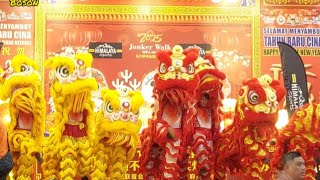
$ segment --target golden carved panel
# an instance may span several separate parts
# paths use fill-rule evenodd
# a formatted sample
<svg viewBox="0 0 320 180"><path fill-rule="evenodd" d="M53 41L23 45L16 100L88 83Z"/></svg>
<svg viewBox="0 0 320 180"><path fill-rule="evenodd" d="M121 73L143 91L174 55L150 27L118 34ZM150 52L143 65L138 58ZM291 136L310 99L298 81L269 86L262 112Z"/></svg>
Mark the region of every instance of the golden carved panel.
<svg viewBox="0 0 320 180"><path fill-rule="evenodd" d="M46 44L45 41L46 33L45 35L46 29L46 21L45 23L46 18L45 15L46 15L43 9L44 8L36 8L35 17L35 54L34 58L37 63L39 67L39 73L40 71L42 81L44 81L44 62L46 58L45 55ZM43 85L44 87L44 83L42 83Z"/></svg>
<svg viewBox="0 0 320 180"><path fill-rule="evenodd" d="M320 0L264 0L263 3L264 1L264 6L282 6L280 7L287 6L311 6L320 5Z"/></svg>
<svg viewBox="0 0 320 180"><path fill-rule="evenodd" d="M261 14L260 8L255 8L254 11L252 21L252 36L253 40L252 47L253 58L252 56L253 62L253 67L252 65L253 71L253 76L255 77L259 77L261 74L261 59L260 38L261 33L260 30L261 30L260 25L260 12ZM259 1L257 1L257 6L260 7Z"/></svg>
<svg viewBox="0 0 320 180"><path fill-rule="evenodd" d="M219 7L207 7L185 6L143 6L121 5L104 5L106 6L100 5L63 5L59 4L55 5L43 4L38 7L43 8L46 12L51 13L60 13L58 12L65 13L83 13L114 14L135 14L139 15L146 14L151 14L174 15L218 15L239 16L251 16L253 11L254 7L243 7L235 8L231 7L227 8Z"/></svg>
<svg viewBox="0 0 320 180"><path fill-rule="evenodd" d="M79 14L48 14L47 19L49 21L67 21L68 23L73 22L97 23L95 22L103 23L107 23L114 22L112 23L134 22L155 23L153 22L162 23L195 24L197 23L206 24L251 24L251 18L246 16L223 16L219 15L215 16L201 15L166 15L158 14L160 15L155 14L149 15L144 14L140 15L118 14L83 14L77 13Z"/></svg>
<svg viewBox="0 0 320 180"><path fill-rule="evenodd" d="M197 24L214 25L225 24L248 25L252 26L252 42L253 76L260 76L260 1L257 1L255 7L230 7L226 8L220 7L208 7L186 6L143 6L121 5L70 5L57 4L53 5L49 4L40 4L36 9L36 25L35 40L36 44L35 49L35 58L39 64L42 75L44 75L43 62L46 59L45 54L46 46L45 42L46 32L46 21L59 21L59 23L71 23L75 22L88 23L121 23L136 22L153 23L188 24Z"/></svg>

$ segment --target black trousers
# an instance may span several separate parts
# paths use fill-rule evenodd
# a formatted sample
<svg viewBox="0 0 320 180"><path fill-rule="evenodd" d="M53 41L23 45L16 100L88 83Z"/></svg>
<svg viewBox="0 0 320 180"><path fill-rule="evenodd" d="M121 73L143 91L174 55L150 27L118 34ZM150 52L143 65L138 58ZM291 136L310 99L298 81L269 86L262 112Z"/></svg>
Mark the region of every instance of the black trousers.
<svg viewBox="0 0 320 180"><path fill-rule="evenodd" d="M8 151L8 153L1 159L0 160L0 180L5 180L8 175L12 169L14 165L13 160L13 159L12 155L10 151Z"/></svg>

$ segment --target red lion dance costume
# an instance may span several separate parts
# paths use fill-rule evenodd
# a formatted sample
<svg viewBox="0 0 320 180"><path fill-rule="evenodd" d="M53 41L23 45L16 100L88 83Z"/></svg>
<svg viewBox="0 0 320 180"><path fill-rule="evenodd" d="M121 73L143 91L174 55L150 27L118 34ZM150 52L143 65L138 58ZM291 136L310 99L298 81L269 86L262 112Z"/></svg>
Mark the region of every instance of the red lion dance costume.
<svg viewBox="0 0 320 180"><path fill-rule="evenodd" d="M183 51L182 47L177 45L173 47L172 52L161 51L157 53L157 58L159 59L160 63L158 71L154 78L155 82L154 89L156 100L156 110L155 118L149 122L149 127L143 130L141 138L142 144L141 150L140 165L141 170L144 174L144 178L149 179L168 179L177 180L180 176L180 162L187 149L186 139L188 132L192 127L192 118L194 114L193 102L195 97L195 89L198 85L199 79L195 72L194 62L198 59L198 51L193 49L191 50Z"/></svg>
<svg viewBox="0 0 320 180"><path fill-rule="evenodd" d="M299 152L305 161L306 170L305 175L305 180L315 180L316 174L315 170L316 164L315 160L316 154L316 149L320 148L320 130L319 132L320 124L320 104L312 103L314 104L306 104L301 108L297 109L293 115L290 119L289 122L280 133L279 137L277 138L276 145L276 150L271 161L271 165L273 170L277 169L281 169L281 160L284 153L291 151L295 151Z"/></svg>
<svg viewBox="0 0 320 180"><path fill-rule="evenodd" d="M200 79L200 83L197 89L196 94L196 102L195 106L197 114L196 114L193 127L193 132L189 146L191 146L191 150L195 155L195 159L197 163L196 168L196 173L200 179L210 179L210 172L213 167L211 156L214 152L213 151L213 147L218 133L220 129L220 108L222 104L221 100L222 100L224 96L222 90L222 81L226 78L225 74L216 69L214 59L211 55L207 55L202 58L200 56L195 63L196 71ZM186 154L182 162L185 164L181 167L183 172L187 172L188 164L188 156L190 156ZM187 178L187 173L184 173L183 178Z"/></svg>
<svg viewBox="0 0 320 180"><path fill-rule="evenodd" d="M54 125L49 138L44 148L44 161L42 165L45 179L59 179L63 180L68 179L73 179L77 176L85 177L89 177L92 172L93 157L92 152L92 146L94 139L95 119L94 108L94 104L91 98L91 93L97 89L97 84L94 78L92 78L91 67L93 59L92 55L89 53L79 53L74 56L59 56L53 57L47 60L45 66L51 69L49 76L52 83L50 88L50 92L54 102L55 111L54 115L55 119Z"/></svg>
<svg viewBox="0 0 320 180"><path fill-rule="evenodd" d="M14 163L13 174L14 179L21 180L31 180L33 175L33 166L36 161L36 156L38 160L42 151L41 145L42 147L44 133L45 119L45 103L43 91L41 91L41 83L36 62L23 55L17 55L10 61L9 59L5 64L4 72L1 68L0 75L0 98L3 100L10 99L9 104L9 108L11 121L8 130L8 136L10 149L13 154Z"/></svg>
<svg viewBox="0 0 320 180"><path fill-rule="evenodd" d="M285 95L285 89L279 85L279 82L271 79L270 75L264 75L258 79L256 78L243 82L243 86L240 90L236 105L234 121L233 124L224 129L218 140L216 150L216 163L215 161L216 178L220 179L224 179L228 169L231 173L240 172L249 178L263 180L262 175L264 172L263 166L267 153L266 144L277 134L277 130L275 124L278 118L279 103Z"/></svg>

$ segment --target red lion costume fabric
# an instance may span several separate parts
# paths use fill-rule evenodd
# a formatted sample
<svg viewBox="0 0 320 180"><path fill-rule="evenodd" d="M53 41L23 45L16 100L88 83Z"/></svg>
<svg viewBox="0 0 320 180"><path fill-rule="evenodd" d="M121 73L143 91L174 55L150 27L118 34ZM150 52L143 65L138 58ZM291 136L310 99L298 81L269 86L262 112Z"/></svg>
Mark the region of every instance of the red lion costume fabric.
<svg viewBox="0 0 320 180"><path fill-rule="evenodd" d="M140 169L146 179L154 178L177 180L180 176L180 162L187 149L188 134L192 131L193 115L194 117L195 111L193 105L196 93L196 87L198 87L199 79L195 72L194 64L199 55L197 50L192 49L183 51L182 47L177 45L169 52L163 51L157 52L157 57L160 62L158 72L155 76L154 94L156 99L155 112L154 117L149 123L149 127L142 132L141 141L142 142L140 162Z"/></svg>
<svg viewBox="0 0 320 180"><path fill-rule="evenodd" d="M188 145L191 147L191 151L195 154L194 158L197 163L196 168L196 172L197 176L201 179L209 179L210 175L210 172L213 167L211 156L214 153L213 150L217 136L220 130L221 115L220 108L222 105L221 99L222 100L224 96L222 90L223 83L222 82L226 77L224 73L220 72L215 66L214 57L207 55L203 57L199 57L195 63L196 70L196 74L199 74L200 82L196 92L195 107L197 113L194 117L193 126L193 132L189 138L192 139ZM187 179L187 175L188 161L189 154L185 154L182 161L181 170L183 172L181 176L182 178Z"/></svg>
<svg viewBox="0 0 320 180"><path fill-rule="evenodd" d="M236 105L234 123L222 131L218 140L215 152L215 167L216 172L215 177L218 179L224 179L228 169L232 173L240 173L249 178L262 180L263 166L267 153L266 144L277 134L277 130L275 124L278 118L279 103L283 98L285 94L285 89L279 85L279 82L271 79L270 75L264 75L258 79L254 78L247 81L243 82L243 86L240 90Z"/></svg>
<svg viewBox="0 0 320 180"><path fill-rule="evenodd" d="M271 166L273 170L277 169L281 169L281 160L283 155L287 152L291 151L295 151L299 152L305 161L306 165L305 180L315 180L316 174L315 170L316 164L315 159L316 153L316 149L320 148L320 111L320 104L306 104L301 108L296 110L292 117L290 118L289 122L280 133L280 134L276 141L276 151L271 161Z"/></svg>

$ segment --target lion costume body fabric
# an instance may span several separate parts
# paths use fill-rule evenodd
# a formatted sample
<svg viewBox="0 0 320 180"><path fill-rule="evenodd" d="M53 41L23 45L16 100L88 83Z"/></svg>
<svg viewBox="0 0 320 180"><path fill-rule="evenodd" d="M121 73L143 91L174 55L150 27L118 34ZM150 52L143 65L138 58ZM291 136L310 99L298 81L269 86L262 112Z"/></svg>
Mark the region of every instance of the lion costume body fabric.
<svg viewBox="0 0 320 180"><path fill-rule="evenodd" d="M200 79L200 83L197 89L196 94L196 101L195 108L197 113L194 117L195 119L193 125L193 132L189 146L190 146L192 151L195 155L195 159L197 163L196 168L196 173L200 179L210 179L211 171L213 167L212 154L214 154L213 149L218 134L220 130L221 115L220 108L222 105L222 100L224 96L222 90L222 81L226 78L225 74L219 71L215 66L214 57L207 55L203 57L199 57L195 63L196 71ZM185 170L187 170L188 164L187 158L184 160L185 164ZM187 174L182 177L187 178Z"/></svg>
<svg viewBox="0 0 320 180"><path fill-rule="evenodd" d="M101 180L110 177L110 179L125 179L126 171L130 161L134 157L139 139L138 133L141 127L142 123L138 118L139 114L139 109L144 102L143 98L139 91L133 91L124 87L118 90L102 89L101 94L103 100L103 104L97 115L96 145L94 150L96 158L95 159L95 170L92 179Z"/></svg>
<svg viewBox="0 0 320 180"><path fill-rule="evenodd" d="M180 176L180 170L183 170L182 165L185 165L181 162L182 156L187 152L187 143L189 135L193 123L195 111L193 105L194 100L196 95L195 90L199 83L199 79L195 72L194 62L198 59L198 50L189 50L183 51L182 47L177 45L169 52L163 51L157 52L157 57L160 62L158 72L155 76L154 93L156 100L155 107L156 111L153 119L149 121L149 127L142 132L141 139L142 146L141 146L140 169L143 173L146 179L152 178L167 179L172 179L177 180Z"/></svg>
<svg viewBox="0 0 320 180"><path fill-rule="evenodd" d="M215 162L216 178L221 179L226 179L225 175L228 169L232 173L239 173L251 179L256 179L263 180L262 175L264 172L264 162L266 159L267 151L266 146L275 135L276 137L277 131L275 124L278 118L279 103L284 96L285 92L284 88L280 86L278 81L272 80L269 75L264 75L258 79L254 78L244 82L238 97L235 112L234 122L220 133L216 143L217 145L215 151Z"/></svg>
<svg viewBox="0 0 320 180"><path fill-rule="evenodd" d="M271 165L274 171L276 169L281 169L281 160L283 155L287 152L291 151L295 151L299 152L305 161L306 170L305 175L305 180L315 180L316 174L315 170L316 164L315 158L316 156L316 150L320 148L320 130L319 132L320 124L320 104L312 103L314 104L306 104L301 108L297 109L293 115L290 119L288 124L281 131L279 136L276 141L276 150L273 157L271 161Z"/></svg>
<svg viewBox="0 0 320 180"><path fill-rule="evenodd" d="M46 61L46 67L50 68L49 77L52 83L50 89L50 93L53 98L55 110L54 115L55 120L49 139L48 139L44 148L44 162L42 165L45 179L74 179L75 176L88 177L91 175L92 171L93 158L92 149L94 138L95 121L94 104L91 98L91 92L97 90L97 84L90 70L93 59L92 54L83 52L72 56L58 56L50 58Z"/></svg>
<svg viewBox="0 0 320 180"><path fill-rule="evenodd" d="M13 155L14 162L13 175L14 179L21 180L31 180L33 175L34 166L36 162L36 157L39 158L42 151L41 145L42 147L44 133L45 119L44 120L45 112L45 104L44 95L41 89L41 83L36 62L23 55L17 55L12 60L8 60L5 64L5 66L1 73L0 80L1 87L0 88L0 97L3 101L9 99L9 108L11 120L8 129L8 136L10 149Z"/></svg>

